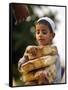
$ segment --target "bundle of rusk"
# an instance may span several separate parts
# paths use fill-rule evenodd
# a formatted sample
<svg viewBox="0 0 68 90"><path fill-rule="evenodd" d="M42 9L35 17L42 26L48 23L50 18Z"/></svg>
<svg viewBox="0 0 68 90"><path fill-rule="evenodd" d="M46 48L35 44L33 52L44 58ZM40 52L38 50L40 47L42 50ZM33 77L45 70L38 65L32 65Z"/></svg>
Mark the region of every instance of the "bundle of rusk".
<svg viewBox="0 0 68 90"><path fill-rule="evenodd" d="M58 52L57 53L57 48L55 46L51 46L47 45L49 46L43 46L45 47L41 48L37 46L31 46L27 47L24 55L27 55L29 59L29 60L22 65L21 70L22 76L22 80L25 82L33 81L34 80L38 80L38 77L35 77L35 74L40 71L45 69L46 70L50 72L49 74L53 73L51 74L53 74L51 78L51 75L48 75L47 78L50 84L52 82L56 75L56 69L55 64L56 60L56 56Z"/></svg>

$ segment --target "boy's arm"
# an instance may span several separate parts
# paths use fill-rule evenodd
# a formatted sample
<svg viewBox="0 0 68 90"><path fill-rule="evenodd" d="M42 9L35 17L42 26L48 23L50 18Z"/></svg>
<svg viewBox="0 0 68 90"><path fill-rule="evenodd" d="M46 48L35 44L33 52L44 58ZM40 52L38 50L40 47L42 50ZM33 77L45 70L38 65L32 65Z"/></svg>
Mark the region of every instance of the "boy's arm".
<svg viewBox="0 0 68 90"><path fill-rule="evenodd" d="M21 57L18 63L18 70L21 71L21 68L22 64L23 64L28 61L29 61L29 58L26 51L27 51L27 47L25 51L25 52L22 58Z"/></svg>
<svg viewBox="0 0 68 90"><path fill-rule="evenodd" d="M33 46L27 46L25 52L23 56L19 61L18 64L18 69L21 73L21 67L25 62L29 61L29 51L30 53L33 48Z"/></svg>
<svg viewBox="0 0 68 90"><path fill-rule="evenodd" d="M43 56L48 54L52 54L50 53L55 54L57 53L57 49L58 48L54 47L47 46L42 49L42 52L41 49L37 46L28 46L25 51L23 58L20 59L18 63L18 67L19 67L24 63L28 61L30 59L39 58L37 57ZM51 61L47 60L46 59L45 64L46 64L47 62L48 66Z"/></svg>
<svg viewBox="0 0 68 90"><path fill-rule="evenodd" d="M55 64L52 65L46 68L41 70L41 71L36 72L35 77L36 78L38 79L38 83L41 84L49 84L53 83L53 82L56 77L56 69ZM42 76L43 76L43 77L42 78Z"/></svg>
<svg viewBox="0 0 68 90"><path fill-rule="evenodd" d="M41 78L42 73L44 76L43 78L47 78L45 79L47 80L43 82L46 82L48 83L46 84L51 83L60 83L61 79L61 67L59 57L60 56L56 55L57 56L56 61L54 64L46 68L45 69L44 71L43 69L41 75L39 71L38 73L37 71L36 76L37 77L39 77L40 75L41 79L42 80L42 76ZM40 81L40 79L38 80ZM42 83L43 81L41 81Z"/></svg>
<svg viewBox="0 0 68 90"><path fill-rule="evenodd" d="M56 61L56 56L45 56L38 58L27 62L22 65L21 68L21 72L25 73L25 72L29 73L28 72L38 69L42 68L47 67L55 63Z"/></svg>
<svg viewBox="0 0 68 90"><path fill-rule="evenodd" d="M55 84L60 83L61 79L61 68L59 55L55 55L57 56L55 64L53 66L51 65L48 69L47 67L47 71L48 75L51 75L49 76L46 76L48 79L50 83L57 83ZM45 70L46 72L46 69Z"/></svg>
<svg viewBox="0 0 68 90"><path fill-rule="evenodd" d="M55 64L54 64L47 68L47 71L48 75L50 75L50 76L46 76L49 80L50 83L60 83L61 79L61 68L59 55L56 55L56 60ZM46 69L45 70L46 72Z"/></svg>
<svg viewBox="0 0 68 90"><path fill-rule="evenodd" d="M21 65L28 61L28 57L24 55L19 61L18 64L18 69L20 72L21 68Z"/></svg>

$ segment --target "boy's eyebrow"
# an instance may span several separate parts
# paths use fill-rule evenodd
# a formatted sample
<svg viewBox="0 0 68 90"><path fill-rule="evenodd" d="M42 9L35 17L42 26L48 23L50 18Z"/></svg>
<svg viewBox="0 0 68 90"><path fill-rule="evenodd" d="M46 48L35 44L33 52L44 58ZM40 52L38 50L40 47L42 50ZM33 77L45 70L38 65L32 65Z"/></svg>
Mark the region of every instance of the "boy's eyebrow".
<svg viewBox="0 0 68 90"><path fill-rule="evenodd" d="M46 29L42 29L42 31L49 31ZM40 31L40 29L36 29L36 31Z"/></svg>

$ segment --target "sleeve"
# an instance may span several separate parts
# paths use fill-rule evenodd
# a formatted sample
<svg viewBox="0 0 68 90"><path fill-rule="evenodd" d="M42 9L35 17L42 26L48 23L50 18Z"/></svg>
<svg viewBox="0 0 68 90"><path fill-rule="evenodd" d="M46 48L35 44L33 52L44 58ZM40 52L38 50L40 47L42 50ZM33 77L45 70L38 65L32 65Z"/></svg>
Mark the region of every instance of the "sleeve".
<svg viewBox="0 0 68 90"><path fill-rule="evenodd" d="M56 77L53 83L60 83L61 79L61 68L60 59L59 55L57 55L57 59L55 64L57 72L56 75Z"/></svg>
<svg viewBox="0 0 68 90"><path fill-rule="evenodd" d="M21 71L21 65L28 61L29 59L27 54L26 53L26 49L25 52L22 58L19 59L18 64L18 70Z"/></svg>
<svg viewBox="0 0 68 90"><path fill-rule="evenodd" d="M21 65L28 61L28 57L24 56L19 60L18 64L18 68L19 72L21 68Z"/></svg>

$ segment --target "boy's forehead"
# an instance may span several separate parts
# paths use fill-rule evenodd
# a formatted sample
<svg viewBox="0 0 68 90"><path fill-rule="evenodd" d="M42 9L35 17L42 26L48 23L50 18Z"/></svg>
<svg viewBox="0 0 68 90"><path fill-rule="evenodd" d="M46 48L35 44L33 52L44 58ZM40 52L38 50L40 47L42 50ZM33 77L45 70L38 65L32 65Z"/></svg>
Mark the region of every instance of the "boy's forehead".
<svg viewBox="0 0 68 90"><path fill-rule="evenodd" d="M36 24L36 29L39 28L46 28L44 29L49 28L47 24L38 24L40 23Z"/></svg>

